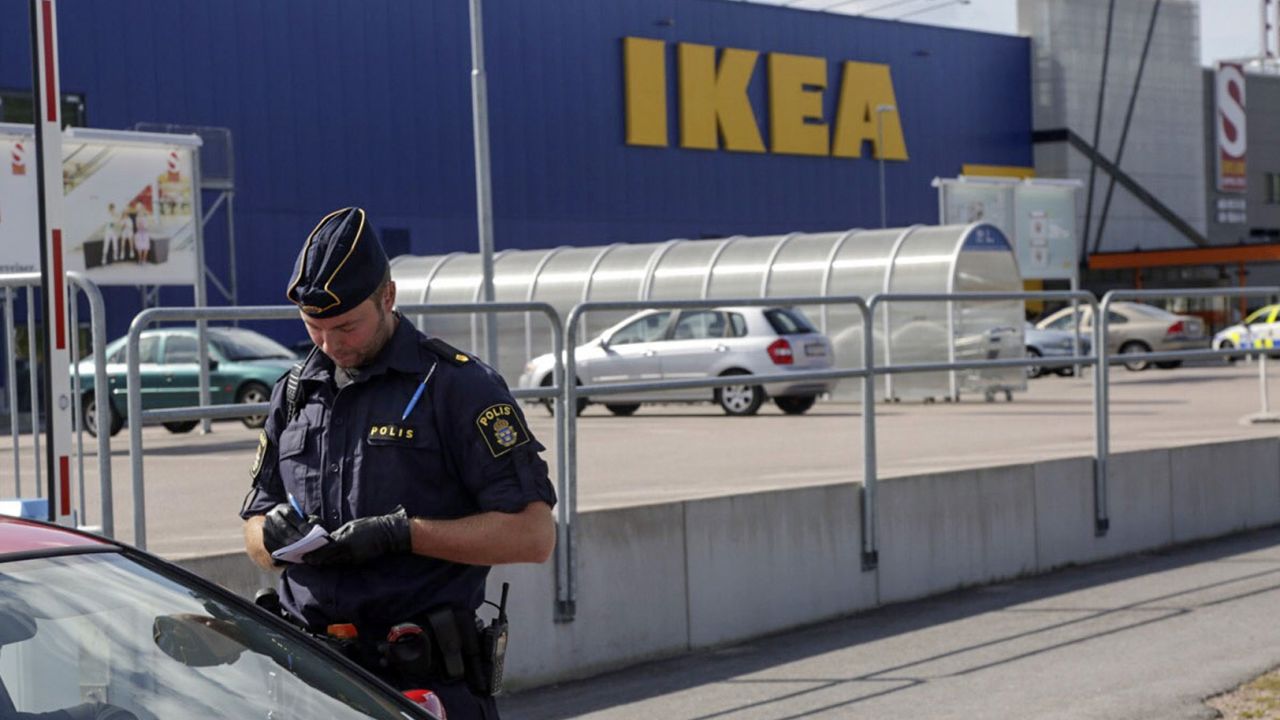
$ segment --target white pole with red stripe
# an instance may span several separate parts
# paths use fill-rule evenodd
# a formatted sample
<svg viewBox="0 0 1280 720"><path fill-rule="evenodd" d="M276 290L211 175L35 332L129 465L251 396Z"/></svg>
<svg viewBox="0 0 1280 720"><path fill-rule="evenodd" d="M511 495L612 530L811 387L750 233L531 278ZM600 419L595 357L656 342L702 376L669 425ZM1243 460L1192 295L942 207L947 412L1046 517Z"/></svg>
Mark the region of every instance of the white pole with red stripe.
<svg viewBox="0 0 1280 720"><path fill-rule="evenodd" d="M50 521L72 525L70 470L69 456L72 437L70 371L71 361L66 306L67 298L63 259L62 221L64 210L62 166L62 140L55 0L31 0L36 160L41 243L42 307L45 326L45 357L42 407L46 410L46 462Z"/></svg>

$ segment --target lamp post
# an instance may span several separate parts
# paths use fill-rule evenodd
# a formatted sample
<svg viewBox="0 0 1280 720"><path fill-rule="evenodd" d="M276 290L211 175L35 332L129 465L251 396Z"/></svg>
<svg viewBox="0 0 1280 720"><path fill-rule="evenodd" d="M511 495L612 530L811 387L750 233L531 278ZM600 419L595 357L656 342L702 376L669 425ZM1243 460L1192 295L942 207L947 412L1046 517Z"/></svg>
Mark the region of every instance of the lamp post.
<svg viewBox="0 0 1280 720"><path fill-rule="evenodd" d="M877 137L876 152L879 162L880 219L882 228L887 227L887 216L885 182L885 168L883 136L883 112L897 111L894 105L882 104L875 107L877 130Z"/></svg>

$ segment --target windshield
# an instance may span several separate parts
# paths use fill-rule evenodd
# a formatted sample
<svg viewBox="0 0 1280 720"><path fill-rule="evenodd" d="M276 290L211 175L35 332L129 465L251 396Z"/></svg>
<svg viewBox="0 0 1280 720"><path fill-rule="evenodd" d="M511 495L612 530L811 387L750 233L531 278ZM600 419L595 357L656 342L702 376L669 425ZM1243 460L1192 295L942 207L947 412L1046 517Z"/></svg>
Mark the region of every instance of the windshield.
<svg viewBox="0 0 1280 720"><path fill-rule="evenodd" d="M239 361L263 359L296 359L296 355L284 346L266 337L251 331L243 330L210 329L209 336L223 358L229 361Z"/></svg>
<svg viewBox="0 0 1280 720"><path fill-rule="evenodd" d="M114 552L0 562L0 720L18 713L40 713L67 709L85 702L103 702L125 709L141 720L177 718L261 718L309 720L313 718L404 718L403 707L354 673L296 637L260 620L257 610L244 609L165 576Z"/></svg>
<svg viewBox="0 0 1280 720"><path fill-rule="evenodd" d="M1273 305L1268 305L1254 312L1244 320L1244 324L1250 324L1270 322L1270 316L1277 306Z"/></svg>

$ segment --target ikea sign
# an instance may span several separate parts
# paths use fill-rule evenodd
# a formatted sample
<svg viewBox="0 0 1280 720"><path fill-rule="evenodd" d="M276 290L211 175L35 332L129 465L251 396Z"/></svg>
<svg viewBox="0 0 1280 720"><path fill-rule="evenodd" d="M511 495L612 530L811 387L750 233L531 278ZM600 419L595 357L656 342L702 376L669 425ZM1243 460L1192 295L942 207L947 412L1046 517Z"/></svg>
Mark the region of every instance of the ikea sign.
<svg viewBox="0 0 1280 720"><path fill-rule="evenodd" d="M875 159L904 161L908 159L889 66L884 64L843 61L833 124L824 117L824 101L828 88L828 62L825 58L772 52L765 59L769 139L766 145L747 91L762 54L756 51L677 42L676 56L679 139L680 148L850 158L860 158L864 143L870 143ZM625 87L626 144L635 146L668 147L671 141L668 126L667 42L648 38L626 37L623 42Z"/></svg>

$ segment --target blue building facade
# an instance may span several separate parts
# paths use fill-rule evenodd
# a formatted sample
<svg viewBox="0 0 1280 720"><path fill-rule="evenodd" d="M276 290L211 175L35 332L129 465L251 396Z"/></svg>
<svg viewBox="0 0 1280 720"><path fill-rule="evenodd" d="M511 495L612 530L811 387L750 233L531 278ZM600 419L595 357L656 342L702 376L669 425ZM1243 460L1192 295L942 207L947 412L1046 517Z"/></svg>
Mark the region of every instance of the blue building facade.
<svg viewBox="0 0 1280 720"><path fill-rule="evenodd" d="M683 148L678 46L682 43L755 51L760 56L744 92L767 147L771 139L770 52L825 60L827 84L821 95L821 115L805 122L835 124L844 61L888 65L908 159L884 163L888 226L937 222L934 176L955 176L965 164L1031 166L1030 41L1019 38L720 0L484 0L484 26L488 71L496 248L501 250L879 226L881 169L867 147L858 158ZM147 122L227 127L234 136L238 270L241 304L279 304L300 243L319 217L336 206L365 206L394 253L431 254L476 248L467 0L60 0L58 7L63 91L83 95L88 125L119 130ZM625 37L663 42L668 147L628 145ZM0 91L31 88L28 0L0 0ZM109 294L111 335L122 334L138 307L137 292L116 289ZM219 274L228 266L224 224L220 219L206 230L208 264ZM190 291L165 291L163 304L189 304Z"/></svg>

